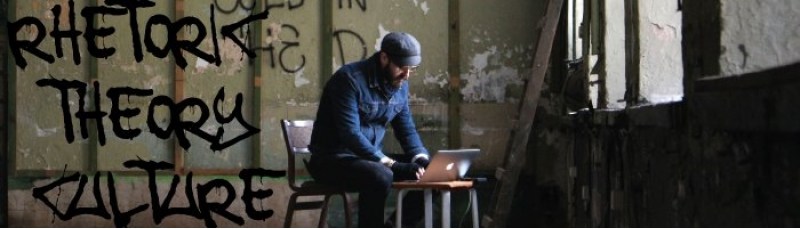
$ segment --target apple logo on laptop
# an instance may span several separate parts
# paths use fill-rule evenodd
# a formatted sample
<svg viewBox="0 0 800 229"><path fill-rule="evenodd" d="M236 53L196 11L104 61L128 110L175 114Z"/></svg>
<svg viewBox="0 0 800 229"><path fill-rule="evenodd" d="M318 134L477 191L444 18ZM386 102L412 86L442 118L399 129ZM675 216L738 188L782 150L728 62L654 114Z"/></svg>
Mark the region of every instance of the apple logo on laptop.
<svg viewBox="0 0 800 229"><path fill-rule="evenodd" d="M454 165L454 163L452 162L448 164L447 163L446 170L450 171L448 170L452 170L452 169Z"/></svg>

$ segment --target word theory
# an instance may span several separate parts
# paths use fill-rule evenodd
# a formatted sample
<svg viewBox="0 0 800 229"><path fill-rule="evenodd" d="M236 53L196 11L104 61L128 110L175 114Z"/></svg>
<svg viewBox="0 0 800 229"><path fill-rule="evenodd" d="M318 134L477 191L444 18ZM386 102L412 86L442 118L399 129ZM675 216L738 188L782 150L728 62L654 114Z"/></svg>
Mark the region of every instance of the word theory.
<svg viewBox="0 0 800 229"><path fill-rule="evenodd" d="M224 86L218 92L213 103L213 111L216 122L223 125L217 129L216 133L210 133L201 127L208 121L210 114L209 106L201 99L190 97L176 103L172 98L162 95L152 98L148 107L147 118L147 125L151 133L162 139L167 139L174 133L181 147L187 149L192 145L186 136L186 132L191 133L210 143L210 150L219 151L235 144L259 132L259 129L247 123L243 116L242 109L243 97L242 93L237 93L235 100L235 106L227 117L222 114L219 102L225 100ZM113 131L116 136L123 139L132 139L141 134L142 130L138 128L124 129L121 123L121 118L131 118L141 114L141 108L120 108L119 104L121 96L131 96L144 97L153 95L153 89L141 89L126 87L113 87L108 89L106 95L111 101L111 108L109 112L102 111L100 104L100 84L96 80L93 84L93 97L94 105L92 110L86 110L87 83L81 81L47 78L35 81L38 86L56 88L60 93L60 105L63 116L66 141L71 144L74 140L72 117L73 113L69 107L70 90L76 91L79 102L78 111L73 114L80 122L81 137L88 139L88 120L95 119L100 146L105 145L106 140L102 120L107 115L113 126ZM235 119L246 131L223 142L224 124L232 123ZM169 111L169 124L165 127L160 127L155 118L155 111L156 107L166 107ZM195 112L200 112L198 120L183 120L182 115L188 108Z"/></svg>

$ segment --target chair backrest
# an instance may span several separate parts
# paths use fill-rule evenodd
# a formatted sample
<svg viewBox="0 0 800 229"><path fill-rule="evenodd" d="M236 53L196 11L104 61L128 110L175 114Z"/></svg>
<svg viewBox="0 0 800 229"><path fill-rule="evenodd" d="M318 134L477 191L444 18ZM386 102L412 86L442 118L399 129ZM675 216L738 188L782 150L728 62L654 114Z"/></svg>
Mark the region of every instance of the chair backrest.
<svg viewBox="0 0 800 229"><path fill-rule="evenodd" d="M310 142L314 120L281 120L281 125L288 155L288 170L287 174L290 187L294 190L300 187L295 183L296 161L297 155L310 155L310 152L308 148Z"/></svg>

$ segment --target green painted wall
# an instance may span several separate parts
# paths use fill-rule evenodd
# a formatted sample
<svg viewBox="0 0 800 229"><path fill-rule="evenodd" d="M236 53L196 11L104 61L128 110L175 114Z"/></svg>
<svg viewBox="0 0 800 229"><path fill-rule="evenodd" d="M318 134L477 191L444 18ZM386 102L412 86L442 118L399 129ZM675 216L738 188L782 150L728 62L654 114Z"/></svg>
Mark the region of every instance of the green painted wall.
<svg viewBox="0 0 800 229"><path fill-rule="evenodd" d="M94 38L98 48L115 48L115 53L106 59L90 56L84 36L77 36L79 50L73 50L69 39L61 39L65 54L50 64L26 51L21 51L28 64L24 69L16 66L10 53L8 75L8 131L10 183L14 184L9 195L9 226L109 226L109 220L90 217L66 221L52 220L52 212L31 196L31 188L44 186L65 175L80 172L90 176L101 170L104 184L107 172L133 175L118 184L130 201L126 208L149 196L141 169L127 168L122 164L129 160L161 161L176 164L183 180L190 170L204 182L214 178L205 175L234 175L244 168L258 167L273 170L286 170L285 151L278 121L282 119L314 119L322 87L333 71L346 63L366 58L376 52L381 37L392 30L413 33L423 45L423 64L410 79L412 111L426 146L432 151L448 147L452 131L459 135L461 147L480 147L484 152L473 171L489 173L501 164L523 89L524 78L529 77L539 22L545 1L510 0L502 3L491 1L459 1L460 32L454 36L449 23L449 1L395 0L384 1L342 0L331 1L305 0L262 1L260 6L271 9L268 19L236 29L233 34L255 52L257 57L248 57L239 46L219 33L222 27L254 14L252 1L211 0L155 1L155 7L136 10L143 58L138 62L134 56L135 42L128 15L93 16L96 29L115 27L113 35ZM150 133L147 116L155 97L164 96L177 103L193 97L208 107L209 119L198 128L211 135L217 134L220 127L224 127L223 142L247 132L246 126L236 120L227 124L216 121L214 109L226 117L235 115L237 93L242 93L242 121L259 129L259 133L221 150L212 150L210 142L185 131L189 149L181 148L173 132L167 140ZM162 48L167 44L170 28L161 24L150 25L152 32L147 33L148 22L156 15L165 15L172 23L183 17L196 17L208 33L200 39L199 26L181 26L173 28L179 40L199 40L198 51L214 55L216 51L211 26L213 12L220 65L206 61L187 51L180 51L186 62L185 68L178 67L172 52L165 57L157 57L148 52L144 40L152 39L156 47ZM11 35L18 39L32 39L39 33L48 33L54 29L54 19L58 18L60 30L69 30L69 1L10 1L9 18L13 21L30 16L41 21L46 32L28 25ZM119 110L140 109L134 117L120 117L121 131L140 129L141 133L131 139L118 137L111 119L112 100L107 96L110 88L129 88L152 91L152 95L121 95L118 102ZM280 226L289 192L282 178L262 181L263 187L275 190L275 196L261 204L275 209L275 215L263 224L247 221L248 226ZM80 98L76 89L68 89L66 101L73 129L67 130L61 106L63 94L54 87L36 85L42 79L78 81L87 84L85 97ZM102 130L93 120L87 121L87 138L82 137L81 122L75 115L81 108L81 98L84 111L95 111L95 101L106 114L102 119ZM87 25L81 10L104 2L77 0L75 4L75 29L85 33ZM170 123L170 109L155 103L152 116L159 129L166 129ZM202 118L202 108L189 105L179 116L185 121L195 122ZM55 57L55 40L48 35L37 48ZM204 226L201 220L179 217L165 225ZM163 198L171 180L168 172L155 181ZM130 226L154 226L149 209ZM451 61L449 44L458 41L461 56ZM401 152L392 136L387 136L386 152ZM234 177L222 177L234 185L239 196L243 184ZM458 94L451 93L449 82L461 78ZM309 223L317 216L313 212L295 217ZM76 193L78 184L64 186L66 193ZM213 104L222 87L225 95L217 106ZM460 114L450 114L450 106L461 105ZM57 5L62 5L62 15L54 15L51 10ZM455 63L461 74L453 75L447 71ZM74 64L73 51L80 52L80 64ZM74 141L69 143L65 136L68 130L74 135ZM448 124L459 120L458 129L450 130ZM462 104L451 104L451 97L458 97ZM98 143L100 134L105 135L105 144ZM245 215L240 207L234 214ZM58 206L67 208L63 199ZM108 201L105 188L102 196Z"/></svg>

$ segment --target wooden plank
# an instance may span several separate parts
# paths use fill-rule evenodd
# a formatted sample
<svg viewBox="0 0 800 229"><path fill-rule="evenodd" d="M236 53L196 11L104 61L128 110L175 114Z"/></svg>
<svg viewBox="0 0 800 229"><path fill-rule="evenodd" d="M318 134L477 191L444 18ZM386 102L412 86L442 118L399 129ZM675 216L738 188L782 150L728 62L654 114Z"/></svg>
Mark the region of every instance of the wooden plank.
<svg viewBox="0 0 800 229"><path fill-rule="evenodd" d="M800 131L800 119L796 118L800 110L796 104L800 104L800 78L798 74L800 70L800 63L791 64L739 75L706 77L694 81L695 90L691 100L687 100L688 108L694 117L690 120L700 126L721 130L737 131L776 132L792 133Z"/></svg>
<svg viewBox="0 0 800 229"><path fill-rule="evenodd" d="M708 0L704 1L683 1L681 9L683 15L682 34L684 73L683 81L684 95L684 101L693 101L694 91L700 89L694 85L700 77L716 75L720 75L720 65L719 60L722 53L720 42L721 30L721 0Z"/></svg>
<svg viewBox="0 0 800 229"><path fill-rule="evenodd" d="M255 126L260 129L261 117L261 84L263 69L263 64L264 58L259 54L255 59L252 72L253 88L253 94L252 96L253 100L252 119L251 123L255 123ZM260 131L249 138L252 138L252 149L251 162L252 160L251 168L261 168L261 137L263 132ZM260 45L262 41L263 30L263 20L257 20L254 24L253 30L255 31L254 34L253 39L250 44ZM254 9L255 13L259 13L264 7L263 1L257 1Z"/></svg>
<svg viewBox="0 0 800 229"><path fill-rule="evenodd" d="M608 108L609 101L607 84L603 82L608 82L608 75L606 67L607 54L605 45L606 43L606 11L604 10L606 6L606 0L598 0L592 9L593 15L597 17L592 19L593 23L591 23L599 28L589 35L592 41L597 41L598 59L596 66L592 66L592 71L597 70L598 78L598 82L597 108L599 109ZM584 61L588 63L589 61ZM617 0L610 0L615 1Z"/></svg>
<svg viewBox="0 0 800 229"><path fill-rule="evenodd" d="M3 172L8 172L5 177L9 177L16 174L17 167L16 166L16 138L17 134L16 129L16 122L17 118L16 111L17 98L16 93L17 67L14 59L9 57L6 53L2 55L6 55L7 61L6 67L8 76L6 81L7 85L5 85L7 90L6 95L7 102L6 109L6 125L5 127L7 131L6 160L0 163L4 163L7 168ZM9 1L7 7L7 17L12 20L16 20L16 1ZM9 39L7 35L5 39Z"/></svg>
<svg viewBox="0 0 800 229"><path fill-rule="evenodd" d="M88 123L90 127L89 130L88 148L87 159L85 167L89 174L96 172L98 167L98 155L99 133L97 129L98 124L96 119L89 119ZM94 90L87 90L88 97L90 98L88 103L90 111L95 112L96 106L92 105L100 102L94 99L101 99L92 95L98 92L95 91L102 89L93 87L92 85L99 80L99 67L97 58L88 58L89 72L89 88L94 88ZM98 5L98 0L94 1L89 1L87 5L94 7ZM98 13L93 20L98 21L101 21L101 16ZM96 42L102 42L103 38L95 36ZM99 28L100 24L96 24L95 29Z"/></svg>
<svg viewBox="0 0 800 229"><path fill-rule="evenodd" d="M552 46L564 0L550 0L548 4L544 20L544 26L541 31L534 59L532 74L527 83L525 94L520 111L520 116L518 124L515 129L510 151L506 156L504 171L500 175L490 207L489 212L484 218L484 226L491 227L505 227L506 223L514 196L518 177L523 164L528 142L539 100L542 86L549 64Z"/></svg>
<svg viewBox="0 0 800 229"><path fill-rule="evenodd" d="M639 84L640 64L639 23L638 0L625 0L625 14L624 18L626 26L625 29L625 48L626 68L625 72L626 84L626 89L625 98L627 106L635 106L641 98L639 94L640 88Z"/></svg>
<svg viewBox="0 0 800 229"><path fill-rule="evenodd" d="M4 101L1 108L3 113L0 120L3 124L0 130L5 134L0 135L0 145L6 149L0 148L0 176L4 179L0 184L0 227L8 227L8 179L10 176L9 168L14 164L7 159L15 158L11 156L17 152L12 150L15 142L10 141L11 137L15 135L16 130L11 128L11 121L17 117L11 115L12 105L16 103L12 98L14 85L11 84L16 77L16 66L14 66L8 54L3 54L1 65L6 69L0 73L3 77L0 82L0 86L9 89L4 92L8 94L0 95ZM9 19L13 20L16 18L15 11L15 1L8 2L4 0L0 2L0 12L7 12L7 17L0 18L0 24L6 24ZM1 49L7 49L10 47L7 44L8 34L7 27L1 27L0 32L0 47L5 47Z"/></svg>
<svg viewBox="0 0 800 229"><path fill-rule="evenodd" d="M320 29L319 33L320 37L325 39L319 39L320 53L321 58L319 59L320 65L319 86L320 92L325 88L325 83L333 73L333 11L334 9L332 0L331 2L325 1L320 1Z"/></svg>
<svg viewBox="0 0 800 229"><path fill-rule="evenodd" d="M173 101L182 101L184 96L184 83L185 81L184 70L176 66L176 63L174 63L170 66L174 69L174 90ZM175 173L182 175L184 174L184 151L177 140L178 139L173 138L174 158ZM184 0L175 0L175 18L184 18ZM177 34L179 40L183 40L185 37L185 30L181 30L183 31Z"/></svg>
<svg viewBox="0 0 800 229"><path fill-rule="evenodd" d="M448 144L449 148L461 148L461 109L462 95L460 92L461 88L460 67L460 11L459 0L450 0L448 3L448 11L449 23L448 42L449 46L448 50L449 54L448 61L449 82L448 121Z"/></svg>
<svg viewBox="0 0 800 229"><path fill-rule="evenodd" d="M696 93L713 92L720 92L747 91L773 88L793 84L800 83L800 78L797 73L800 72L800 62L766 69L760 71L728 76L712 76L700 78L694 81L695 88L694 89Z"/></svg>

